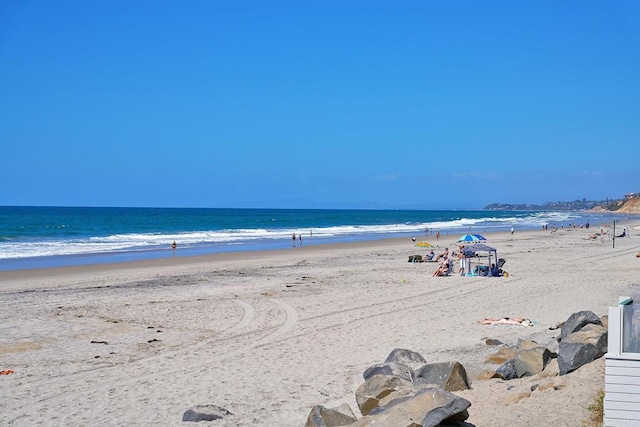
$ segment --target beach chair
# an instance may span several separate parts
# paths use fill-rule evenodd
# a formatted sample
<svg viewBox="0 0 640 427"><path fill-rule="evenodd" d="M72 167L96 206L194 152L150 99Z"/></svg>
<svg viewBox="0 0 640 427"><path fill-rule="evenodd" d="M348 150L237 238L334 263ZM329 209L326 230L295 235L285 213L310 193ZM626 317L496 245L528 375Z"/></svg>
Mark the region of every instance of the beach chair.
<svg viewBox="0 0 640 427"><path fill-rule="evenodd" d="M506 262L506 259L502 258L499 258L498 261L497 265L498 273L499 276L503 276L504 274L504 272L502 268Z"/></svg>
<svg viewBox="0 0 640 427"><path fill-rule="evenodd" d="M453 266L454 260L450 259L449 258L447 266L447 270L442 273L443 274L438 275L438 277L450 276L453 272Z"/></svg>

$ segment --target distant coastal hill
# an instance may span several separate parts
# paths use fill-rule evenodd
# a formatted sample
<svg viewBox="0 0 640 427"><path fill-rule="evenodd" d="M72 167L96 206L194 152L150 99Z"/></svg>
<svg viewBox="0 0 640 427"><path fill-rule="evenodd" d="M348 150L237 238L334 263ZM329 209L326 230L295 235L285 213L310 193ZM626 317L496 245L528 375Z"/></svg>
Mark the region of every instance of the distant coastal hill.
<svg viewBox="0 0 640 427"><path fill-rule="evenodd" d="M640 193L627 194L623 199L610 199L598 201L589 201L585 199L566 202L549 202L542 204L517 204L495 203L485 206L483 210L520 211L533 211L537 210L548 211L582 211L607 212L625 213L640 214Z"/></svg>

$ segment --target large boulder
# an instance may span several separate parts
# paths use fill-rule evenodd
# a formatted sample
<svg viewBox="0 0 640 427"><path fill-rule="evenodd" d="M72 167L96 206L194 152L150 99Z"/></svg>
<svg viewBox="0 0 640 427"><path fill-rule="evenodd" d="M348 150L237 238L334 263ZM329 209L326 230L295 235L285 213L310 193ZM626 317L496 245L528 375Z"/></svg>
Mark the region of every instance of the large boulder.
<svg viewBox="0 0 640 427"><path fill-rule="evenodd" d="M505 363L507 361L515 358L517 348L509 346L503 346L495 353L487 357L486 362L490 363L501 364Z"/></svg>
<svg viewBox="0 0 640 427"><path fill-rule="evenodd" d="M377 364L370 367L363 373L363 377L365 381L375 375L384 375L395 376L401 378L410 382L413 382L414 378L414 373L413 369L408 366L401 363L393 362L384 362L386 363Z"/></svg>
<svg viewBox="0 0 640 427"><path fill-rule="evenodd" d="M439 363L429 364L425 365L416 372L415 379L416 384L423 385L428 384L437 386L447 391L456 391L470 388L467 374L465 368L458 362L443 362Z"/></svg>
<svg viewBox="0 0 640 427"><path fill-rule="evenodd" d="M469 417L467 410L472 403L444 390L436 388L428 388L419 391L413 396L404 400L400 400L375 414L366 416L352 424L353 427L376 427L383 426L406 427L434 427L440 425L443 421L452 422L462 422Z"/></svg>
<svg viewBox="0 0 640 427"><path fill-rule="evenodd" d="M414 394L415 390L412 383L401 378L393 376L383 375L375 375L371 377L356 390L356 401L360 410L363 415L367 415L376 408L385 406L398 399Z"/></svg>
<svg viewBox="0 0 640 427"><path fill-rule="evenodd" d="M564 375L577 369L582 366L595 360L596 350L592 344L587 344L574 342L574 343L561 342L558 356L559 374Z"/></svg>
<svg viewBox="0 0 640 427"><path fill-rule="evenodd" d="M314 406L309 413L305 427L331 427L346 426L351 424L357 420L356 417L348 404L344 404L336 408L329 408L319 405Z"/></svg>
<svg viewBox="0 0 640 427"><path fill-rule="evenodd" d="M385 363L392 362L401 364L409 367L414 370L419 368L426 364L426 359L418 353L410 350L404 349L394 349L385 360Z"/></svg>
<svg viewBox="0 0 640 427"><path fill-rule="evenodd" d="M588 324L578 331L571 334L563 341L568 342L576 342L593 344L596 349L596 359L602 356L607 352L608 342L608 331L606 327L594 324Z"/></svg>
<svg viewBox="0 0 640 427"><path fill-rule="evenodd" d="M561 340L563 340L572 333L582 329L585 325L590 324L594 324L602 326L602 322L598 316L594 313L590 311L581 311L571 315L563 324L561 330Z"/></svg>
<svg viewBox="0 0 640 427"><path fill-rule="evenodd" d="M535 375L543 371L551 358L551 352L545 347L533 341L527 341L519 340L515 357L514 362L517 377L530 376Z"/></svg>
<svg viewBox="0 0 640 427"><path fill-rule="evenodd" d="M608 333L606 327L595 324L588 324L580 330L569 335L560 342L558 356L559 375L564 375L575 370L584 365L591 362L605 354L607 350Z"/></svg>
<svg viewBox="0 0 640 427"><path fill-rule="evenodd" d="M207 421L212 421L224 418L225 416L234 415L224 408L214 405L196 405L189 409L183 414L182 421L192 422Z"/></svg>

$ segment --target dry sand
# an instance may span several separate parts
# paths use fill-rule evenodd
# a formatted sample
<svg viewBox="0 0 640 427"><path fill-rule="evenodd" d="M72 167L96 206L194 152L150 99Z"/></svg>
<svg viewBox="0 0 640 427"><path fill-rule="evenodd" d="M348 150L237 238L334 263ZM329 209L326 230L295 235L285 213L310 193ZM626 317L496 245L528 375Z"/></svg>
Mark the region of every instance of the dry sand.
<svg viewBox="0 0 640 427"><path fill-rule="evenodd" d="M336 406L346 402L359 414L354 396L366 367L383 361L394 347L418 351L430 362L460 360L472 378L490 366L484 360L497 349L484 344L486 336L514 345L520 337L548 344L560 332L548 329L575 312L588 309L601 316L622 296L639 292L637 274L640 268L638 233L616 241L615 250L610 239L588 240L588 235L600 229L597 224L587 229L490 234L489 241L507 261L508 278L462 277L431 277L435 263L407 263L408 255L426 252L405 239L334 245L315 245L308 239L304 247L273 252L218 255L106 265L0 273L0 370L11 369L15 373L0 377L0 425L184 425L181 414L195 404L215 404L235 414L209 424L213 426L302 426L312 405ZM455 393L471 401L469 422L479 426L579 426L598 390L603 388L603 364L602 359L566 376L512 380L473 380L472 389ZM538 322L532 327L478 325L477 319L506 316L523 316ZM557 389L538 390L515 404L513 396L554 380ZM452 245L458 235L441 235L439 249Z"/></svg>

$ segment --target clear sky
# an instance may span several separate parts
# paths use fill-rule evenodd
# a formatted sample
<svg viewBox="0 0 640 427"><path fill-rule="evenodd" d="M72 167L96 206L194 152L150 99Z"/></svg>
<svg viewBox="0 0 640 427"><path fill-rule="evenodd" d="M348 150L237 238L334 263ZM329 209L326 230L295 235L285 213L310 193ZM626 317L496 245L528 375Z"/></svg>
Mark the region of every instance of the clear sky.
<svg viewBox="0 0 640 427"><path fill-rule="evenodd" d="M640 191L640 2L634 1L281 1L23 1L0 1L0 142L3 176L0 182L0 205L131 206L170 207L287 207L480 208L491 202L516 203L620 198L626 193Z"/></svg>

